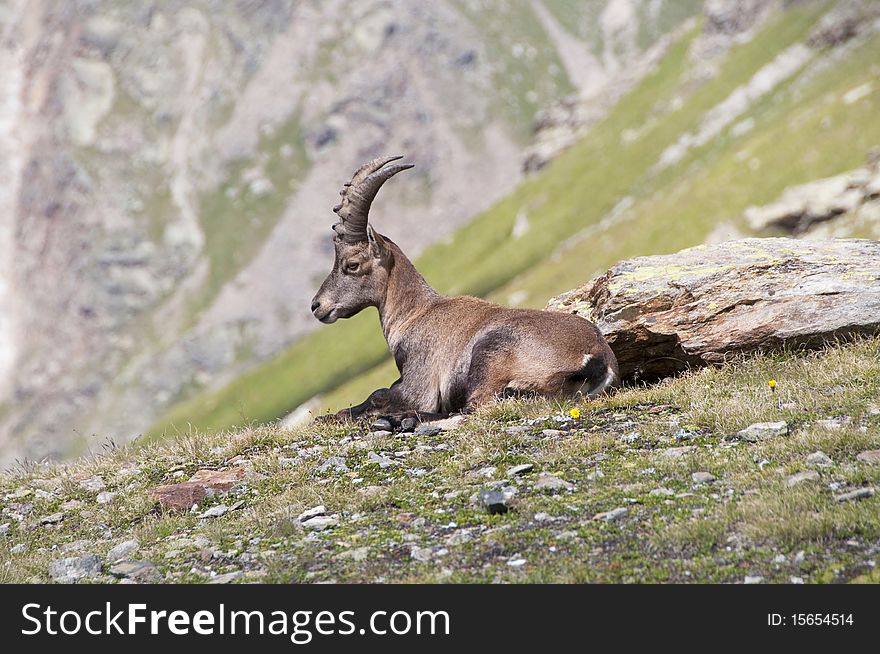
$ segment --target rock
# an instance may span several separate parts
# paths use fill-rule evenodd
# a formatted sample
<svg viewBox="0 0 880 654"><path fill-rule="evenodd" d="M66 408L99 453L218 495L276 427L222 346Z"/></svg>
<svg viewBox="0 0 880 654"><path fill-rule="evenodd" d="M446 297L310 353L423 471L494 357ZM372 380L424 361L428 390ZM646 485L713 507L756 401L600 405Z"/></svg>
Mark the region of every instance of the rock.
<svg viewBox="0 0 880 654"><path fill-rule="evenodd" d="M318 505L299 514L297 518L298 522L304 522L314 517L326 515L327 511L325 505Z"/></svg>
<svg viewBox="0 0 880 654"><path fill-rule="evenodd" d="M547 473L540 473L534 487L535 490L557 492L555 491L563 490L570 491L574 489L574 485L569 482Z"/></svg>
<svg viewBox="0 0 880 654"><path fill-rule="evenodd" d="M226 584L230 583L243 576L244 572L240 570L236 570L228 573L216 575L209 580L208 584Z"/></svg>
<svg viewBox="0 0 880 654"><path fill-rule="evenodd" d="M678 447L673 447L662 450L661 457L668 459L676 459L681 458L692 453L697 450L696 446L682 446Z"/></svg>
<svg viewBox="0 0 880 654"><path fill-rule="evenodd" d="M716 477L709 472L701 471L692 473L692 478L693 482L698 484L709 483L715 481Z"/></svg>
<svg viewBox="0 0 880 654"><path fill-rule="evenodd" d="M532 471L534 468L533 464L521 464L514 466L510 467L507 471L507 475L511 477L523 475Z"/></svg>
<svg viewBox="0 0 880 654"><path fill-rule="evenodd" d="M79 486L84 490L96 493L105 489L105 483L101 477L96 476L94 477L80 481Z"/></svg>
<svg viewBox="0 0 880 654"><path fill-rule="evenodd" d="M428 562L432 558L433 552L430 547L426 547L422 548L416 547L411 550L411 558L417 561L422 562Z"/></svg>
<svg viewBox="0 0 880 654"><path fill-rule="evenodd" d="M479 501L489 514L504 514L509 510L508 501L503 492L490 490L482 490L479 494Z"/></svg>
<svg viewBox="0 0 880 654"><path fill-rule="evenodd" d="M453 415L447 418L429 422L421 424L420 428L434 427L438 428L442 431L449 431L458 427L467 420L467 416L459 414L457 415Z"/></svg>
<svg viewBox="0 0 880 654"><path fill-rule="evenodd" d="M307 528L316 531L323 531L334 527L338 525L338 519L332 516L317 516L306 520L302 524Z"/></svg>
<svg viewBox="0 0 880 654"><path fill-rule="evenodd" d="M10 548L10 553L15 554L19 554L24 553L27 549L26 544L20 543Z"/></svg>
<svg viewBox="0 0 880 654"><path fill-rule="evenodd" d="M880 450L868 450L862 452L857 455L856 459L861 462L874 465L880 464Z"/></svg>
<svg viewBox="0 0 880 654"><path fill-rule="evenodd" d="M173 511L180 511L189 510L192 506L201 502L207 495L206 491L199 483L189 482L182 482L184 483L157 486L150 492L150 496L159 503L162 508Z"/></svg>
<svg viewBox="0 0 880 654"><path fill-rule="evenodd" d="M432 424L422 424L415 429L414 434L417 437L430 437L438 434L442 432L442 428L436 425Z"/></svg>
<svg viewBox="0 0 880 654"><path fill-rule="evenodd" d="M756 442L770 438L788 434L788 424L784 421L772 422L755 423L738 432L737 435L740 439L750 442Z"/></svg>
<svg viewBox="0 0 880 654"><path fill-rule="evenodd" d="M602 520L608 522L616 521L628 513L628 509L624 507L620 507L612 510L598 513L593 516L592 520Z"/></svg>
<svg viewBox="0 0 880 654"><path fill-rule="evenodd" d="M547 309L578 314L597 323L617 356L623 378L659 379L690 368L722 363L730 353L765 351L794 346L811 347L854 334L880 333L880 248L880 242L861 239L810 241L783 238L739 240L691 248L672 255L649 256L623 261L587 285L556 297L548 303Z"/></svg>
<svg viewBox="0 0 880 654"><path fill-rule="evenodd" d="M349 470L345 458L338 456L333 456L326 459L318 468L318 472L326 472L332 470L336 472L348 472Z"/></svg>
<svg viewBox="0 0 880 654"><path fill-rule="evenodd" d="M806 464L815 467L830 467L833 463L832 459L823 452L821 450L808 455L806 458Z"/></svg>
<svg viewBox="0 0 880 654"><path fill-rule="evenodd" d="M64 513L59 512L44 516L40 519L40 523L44 525L52 524L56 524L62 522L64 518Z"/></svg>
<svg viewBox="0 0 880 654"><path fill-rule="evenodd" d="M336 558L343 559L349 559L356 562L360 562L365 560L369 557L370 550L370 546L364 546L356 548L339 553Z"/></svg>
<svg viewBox="0 0 880 654"><path fill-rule="evenodd" d="M98 504L107 504L111 502L115 496L115 493L106 491L102 491L96 496L96 500Z"/></svg>
<svg viewBox="0 0 880 654"><path fill-rule="evenodd" d="M788 487L792 487L805 482L814 481L818 481L820 478L819 474L815 471L805 471L794 474L788 477L785 481L785 485Z"/></svg>
<svg viewBox="0 0 880 654"><path fill-rule="evenodd" d="M221 504L210 508L205 511L197 516L201 519L207 519L216 518L220 517L224 515L229 511L229 507L224 504Z"/></svg>
<svg viewBox="0 0 880 654"><path fill-rule="evenodd" d="M10 529L11 524L7 522L7 523L0 524L0 536L6 536L8 533Z"/></svg>
<svg viewBox="0 0 880 654"><path fill-rule="evenodd" d="M659 487L654 489L649 492L649 496L662 497L666 497L675 495L675 491L671 489L664 487Z"/></svg>
<svg viewBox="0 0 880 654"><path fill-rule="evenodd" d="M199 470L188 482L198 484L204 489L206 496L220 495L227 492L235 488L240 485L244 477L245 472L243 468L239 467L235 467L224 470Z"/></svg>
<svg viewBox="0 0 880 654"><path fill-rule="evenodd" d="M70 557L53 561L49 564L49 573L53 580L63 583L70 583L84 578L96 576L101 573L102 567L100 558L94 554L88 554L81 556Z"/></svg>
<svg viewBox="0 0 880 654"><path fill-rule="evenodd" d="M156 583L162 581L162 574L152 562L144 560L138 561L128 560L130 561L121 561L111 566L110 572L113 576L130 580L139 583Z"/></svg>
<svg viewBox="0 0 880 654"><path fill-rule="evenodd" d="M518 568L524 566L527 562L525 558L519 557L515 557L507 561L507 565L511 567Z"/></svg>
<svg viewBox="0 0 880 654"><path fill-rule="evenodd" d="M377 454L376 452L370 451L367 457L370 462L378 464L380 468L384 469L392 466L397 464L397 462L383 455Z"/></svg>
<svg viewBox="0 0 880 654"><path fill-rule="evenodd" d="M746 584L759 584L763 583L764 579L762 576L745 576L743 583Z"/></svg>
<svg viewBox="0 0 880 654"><path fill-rule="evenodd" d="M372 423L370 427L371 431L386 431L391 432L393 428L391 422L387 419L383 418L379 418Z"/></svg>
<svg viewBox="0 0 880 654"><path fill-rule="evenodd" d="M874 488L870 487L865 487L834 496L834 501L841 503L849 501L865 499L873 497L875 494Z"/></svg>
<svg viewBox="0 0 880 654"><path fill-rule="evenodd" d="M112 563L129 558L138 551L140 545L137 540L131 539L118 544L109 550L106 559L108 562Z"/></svg>

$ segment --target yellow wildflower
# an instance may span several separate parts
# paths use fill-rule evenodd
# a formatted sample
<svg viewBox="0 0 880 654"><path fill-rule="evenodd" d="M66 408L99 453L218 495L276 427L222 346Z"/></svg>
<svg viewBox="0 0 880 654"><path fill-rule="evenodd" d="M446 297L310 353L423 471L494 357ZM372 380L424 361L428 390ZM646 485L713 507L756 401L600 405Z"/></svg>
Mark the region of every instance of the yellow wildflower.
<svg viewBox="0 0 880 654"><path fill-rule="evenodd" d="M577 419L581 417L581 413L579 409L578 408L574 408L570 410L569 414L571 418Z"/></svg>
<svg viewBox="0 0 880 654"><path fill-rule="evenodd" d="M777 383L775 379L771 379L768 381L768 385L771 391L771 392L775 392L775 390Z"/></svg>

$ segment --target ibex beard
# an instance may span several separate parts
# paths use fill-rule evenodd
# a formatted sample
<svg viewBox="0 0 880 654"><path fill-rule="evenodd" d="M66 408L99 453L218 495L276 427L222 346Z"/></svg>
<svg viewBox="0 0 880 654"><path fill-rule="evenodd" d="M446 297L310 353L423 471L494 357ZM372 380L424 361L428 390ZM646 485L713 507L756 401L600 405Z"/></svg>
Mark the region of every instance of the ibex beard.
<svg viewBox="0 0 880 654"><path fill-rule="evenodd" d="M333 226L335 253L334 267L313 299L311 308L315 318L327 324L353 316L371 305L378 309L384 334L401 376L388 388L376 390L363 403L336 413L338 419L375 415L424 419L472 410L501 396L513 393L592 398L619 383L617 358L596 326L578 315L504 307L473 297L445 297L433 289L394 242L373 230L368 220L370 206L382 184L398 172L411 168L412 164L393 163L402 156L376 158L361 167L341 192L342 202L333 209L341 219Z"/></svg>

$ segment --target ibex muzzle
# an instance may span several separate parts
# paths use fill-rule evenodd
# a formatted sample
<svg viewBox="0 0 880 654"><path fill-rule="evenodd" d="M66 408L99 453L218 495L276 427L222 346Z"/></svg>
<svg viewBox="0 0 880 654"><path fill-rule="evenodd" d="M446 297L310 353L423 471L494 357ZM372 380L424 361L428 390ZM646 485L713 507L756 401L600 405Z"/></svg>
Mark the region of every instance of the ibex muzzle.
<svg viewBox="0 0 880 654"><path fill-rule="evenodd" d="M401 376L390 388L376 390L360 405L338 412L337 416L354 418L371 414L420 416L470 410L510 391L551 396L595 396L619 382L618 361L595 325L576 315L499 306L474 297L446 297L433 290L395 243L374 231L368 221L370 205L381 185L397 172L411 168L412 164L390 164L401 156L374 159L360 168L341 192L342 202L333 209L341 219L334 226L335 265L313 299L312 312L318 320L327 324L353 316L368 306L377 306L385 336Z"/></svg>

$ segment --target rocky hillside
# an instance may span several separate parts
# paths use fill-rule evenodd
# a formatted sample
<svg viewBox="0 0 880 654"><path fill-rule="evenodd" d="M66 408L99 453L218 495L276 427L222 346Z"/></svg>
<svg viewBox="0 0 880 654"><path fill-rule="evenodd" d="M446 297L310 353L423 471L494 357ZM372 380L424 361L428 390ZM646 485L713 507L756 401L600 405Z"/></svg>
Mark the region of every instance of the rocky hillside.
<svg viewBox="0 0 880 654"><path fill-rule="evenodd" d="M840 188L853 212L835 212L797 236L876 237L870 153L880 142L880 123L876 119L880 98L880 3L849 0L842 2L707 2L700 16L657 40L646 56L648 72L633 83L623 71L615 78L621 85L608 88L610 109L600 92L552 104L540 113L535 150L542 162L514 191L418 257L417 266L441 292L479 294L506 304L542 307L550 297L576 287L633 256L671 253L702 243L718 243L738 236L789 234L785 229L754 224L757 209L780 202L788 189L856 171L858 189ZM362 400L371 390L391 383L397 376L373 314L318 330L236 380L179 404L151 427L152 436L198 428L222 428L250 421L269 422L291 412L290 425L308 409L339 408Z"/></svg>
<svg viewBox="0 0 880 654"><path fill-rule="evenodd" d="M68 465L27 467L0 477L0 582L112 583L381 582L620 582L808 583L879 582L880 534L880 340L865 340L807 355L784 354L737 360L649 388L630 390L583 405L508 400L456 423L422 425L411 433L387 430L387 424L287 429L261 427L216 435L196 434L145 447L109 447L102 455Z"/></svg>
<svg viewBox="0 0 880 654"><path fill-rule="evenodd" d="M579 6L559 0L496 3L462 0L416 3L399 0L137 2L9 0L0 7L0 134L4 185L0 192L0 461L76 454L108 435L124 441L144 430L166 408L203 390L218 387L316 327L308 312L308 298L328 263L330 208L340 184L363 159L389 151L406 152L418 170L384 193L376 208L384 229L414 253L443 238L515 187L536 112L562 97L594 97L606 83L641 60L700 7L698 2L623 0Z"/></svg>

